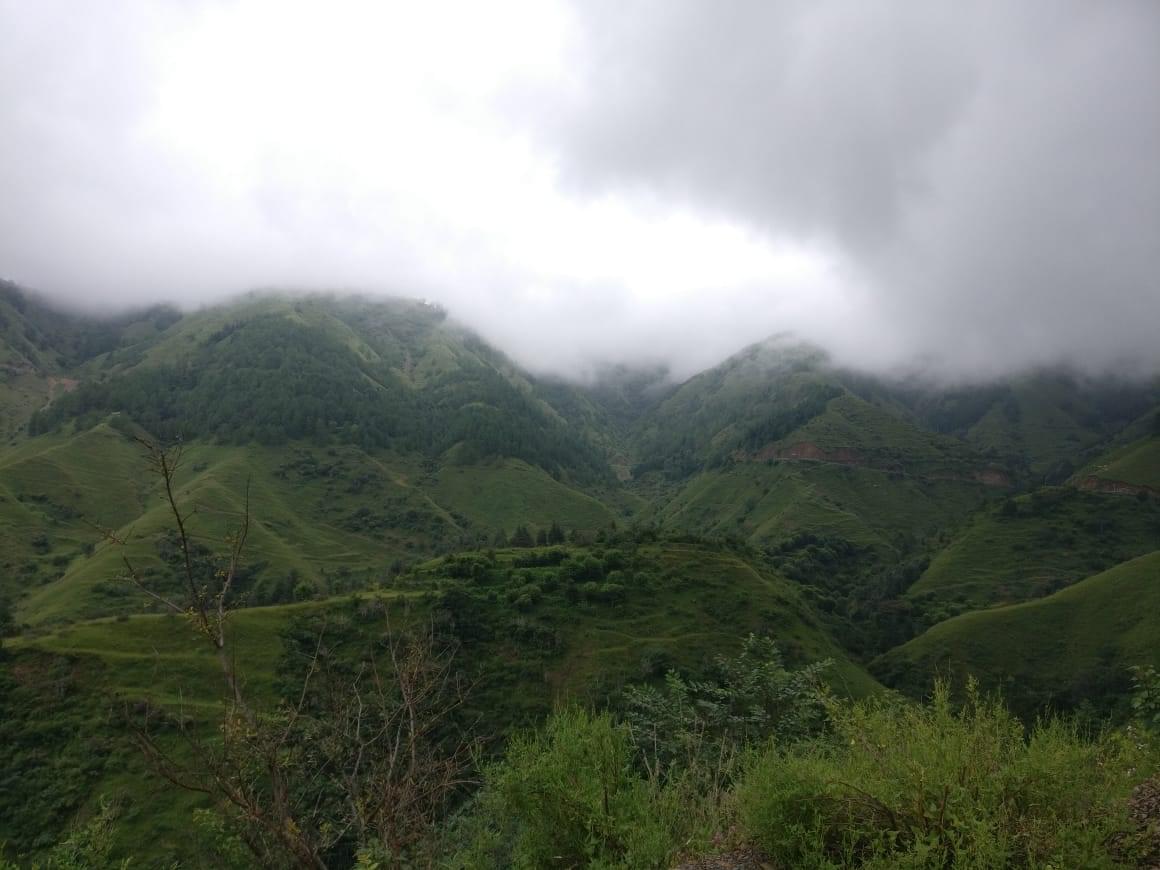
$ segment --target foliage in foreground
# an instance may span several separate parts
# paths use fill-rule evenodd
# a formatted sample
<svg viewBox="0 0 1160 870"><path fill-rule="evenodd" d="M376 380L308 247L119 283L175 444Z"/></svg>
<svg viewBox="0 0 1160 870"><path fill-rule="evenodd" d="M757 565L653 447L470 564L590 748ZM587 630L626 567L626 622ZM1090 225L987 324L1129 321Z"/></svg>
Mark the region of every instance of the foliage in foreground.
<svg viewBox="0 0 1160 870"><path fill-rule="evenodd" d="M87 870L98 867L118 867L124 870L131 865L128 859L118 863L111 860L112 834L118 813L118 806L102 797L98 812L82 826L76 828L61 842L50 849L43 860L31 862L32 870ZM19 865L10 863L0 853L0 870L18 870Z"/></svg>
<svg viewBox="0 0 1160 870"><path fill-rule="evenodd" d="M693 680L670 670L662 687L636 686L626 691L624 720L568 708L554 715L542 730L516 738L503 761L487 770L487 784L459 833L472 841L456 858L455 867L668 867L677 853L705 848L713 832L721 829L721 815L745 745L768 739L786 745L818 735L825 723L829 698L819 679L828 661L789 671L774 640L750 634L736 657L719 656L704 679Z"/></svg>
<svg viewBox="0 0 1160 870"><path fill-rule="evenodd" d="M824 726L830 697L821 676L832 663L827 660L788 670L778 646L772 639L751 634L743 641L741 653L735 657L717 656L707 679L694 680L670 670L662 688L646 684L626 689L626 719L646 770L656 778L689 772L710 779L713 792L728 781L738 750L746 745L772 739L783 745L818 735Z"/></svg>
<svg viewBox="0 0 1160 870"><path fill-rule="evenodd" d="M707 838L709 820L678 800L679 790L645 779L634 766L634 748L628 727L616 724L608 714L592 714L574 708L556 713L541 731L518 737L511 744L504 760L488 769L485 788L476 801L471 814L460 822L460 835L469 842L452 860L452 866L464 868L523 867L663 868L680 842Z"/></svg>
<svg viewBox="0 0 1160 870"><path fill-rule="evenodd" d="M732 790L717 794L696 779L713 773L708 766L689 767L680 774L660 779L642 766L631 726L575 709L558 712L541 731L516 740L505 759L487 770L483 792L453 829L461 846L450 866L466 868L541 867L661 868L671 866L680 855L704 852L713 841L741 840L762 848L775 866L802 868L867 868L1134 867L1149 846L1128 815L1127 797L1156 768L1155 740L1135 728L1089 737L1066 719L1043 720L1029 734L999 700L983 697L973 684L961 709L954 707L948 685L939 684L927 706L892 700L830 705L829 732L822 736L790 743L776 738L743 753L740 776Z"/></svg>
<svg viewBox="0 0 1160 870"><path fill-rule="evenodd" d="M1120 732L1088 740L1067 720L1043 720L1028 734L999 701L983 698L972 684L963 710L954 710L947 685L939 684L929 706L903 705L879 701L854 705L834 711L834 740L789 753L775 746L758 755L735 792L741 820L748 835L782 865L805 868L860 867L969 868L1014 867L1134 867L1134 831L1127 814L1126 798L1155 762L1155 750L1136 731Z"/></svg>

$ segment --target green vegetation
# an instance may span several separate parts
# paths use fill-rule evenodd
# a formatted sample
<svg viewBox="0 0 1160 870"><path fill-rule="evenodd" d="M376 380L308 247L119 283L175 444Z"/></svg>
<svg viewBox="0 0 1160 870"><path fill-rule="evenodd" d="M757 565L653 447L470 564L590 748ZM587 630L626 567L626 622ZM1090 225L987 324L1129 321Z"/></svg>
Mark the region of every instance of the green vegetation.
<svg viewBox="0 0 1160 870"><path fill-rule="evenodd" d="M913 411L917 420L936 430L957 436L1021 476L1027 475L1035 482L1062 484L1088 457L1099 451L1102 444L1160 403L1160 385L1155 381L1134 383L1114 378L1096 382L1067 373L1047 371L1016 378L1009 382L936 391L920 390L897 397Z"/></svg>
<svg viewBox="0 0 1160 870"><path fill-rule="evenodd" d="M475 809L476 817L465 822L472 839L453 859L456 866L486 868L535 868L548 866L661 868L674 851L674 844L700 833L703 840L707 831L697 831L696 819L671 795L649 783L633 769L633 747L629 730L616 726L610 716L572 710L553 715L542 732L517 737L510 745L504 761L487 771L487 783Z"/></svg>
<svg viewBox="0 0 1160 870"><path fill-rule="evenodd" d="M1015 711L1028 717L1045 708L1068 709L1087 707L1106 713L1127 702L1132 666L1160 665L1160 585L1160 551L1155 551L1081 581L1050 596L1031 602L967 613L938 624L915 639L884 654L873 663L872 671L887 684L916 694L938 673L960 680L973 674L985 688L1002 689Z"/></svg>
<svg viewBox="0 0 1160 870"><path fill-rule="evenodd" d="M793 663L832 659L825 674L839 692L863 696L878 687L812 620L790 584L756 570L738 556L710 545L621 542L587 548L555 547L462 554L430 562L400 576L398 591L236 611L230 622L250 697L267 706L278 704L302 674L318 634L352 660L381 633L388 607L400 626L429 618L456 647L468 678L479 681L462 712L485 734L496 736L542 721L557 700L569 699L602 705L617 703L626 687L663 676L669 667L690 675L713 674L718 653L735 645L738 631L772 633ZM171 614L98 619L15 641L19 655L65 656L51 661L87 663L89 696L138 699L207 724L221 707L224 689L218 664L186 619ZM147 777L139 762L132 776L113 766L86 779L90 795L107 794L125 805L116 839L116 855L132 855L135 838L144 838L152 819L165 820L165 830L179 830L181 815L202 804L178 792L176 800L158 794L148 815L129 799L135 778ZM178 847L155 831L156 857ZM49 841L60 835L60 826L41 823ZM659 594L667 600L664 609L650 606Z"/></svg>
<svg viewBox="0 0 1160 870"><path fill-rule="evenodd" d="M1156 683L1160 560L1160 382L1089 381L1052 371L997 384L945 388L886 380L834 367L819 350L775 337L678 386L661 371L606 370L589 386L532 376L424 302L256 295L187 315L159 308L98 322L53 311L11 285L0 285L0 742L0 854L61 868L124 861L143 866L549 866L664 867L715 849L757 850L786 866L1129 866L1148 851L1125 817L1125 795L1155 767ZM397 729L416 710L402 686L424 672L445 675L428 729ZM181 460L166 486L146 473L151 444L180 442ZM368 735L390 733L427 760L402 769ZM200 610L228 576L228 606L220 620ZM156 776L162 761L171 776L213 787L174 791ZM248 528L243 560L230 556L242 524ZM1001 690L1013 714L979 692ZM932 704L915 704L943 676Z"/></svg>
<svg viewBox="0 0 1160 870"><path fill-rule="evenodd" d="M1156 745L1133 734L1109 734L1090 739L1064 720L1043 720L1028 732L999 702L969 688L965 705L956 706L941 683L926 706L884 700L828 705L828 728L813 736L729 744L737 776L725 786L703 767L687 767L665 774L647 763L648 742L634 726L618 723L613 716L569 709L556 713L541 730L515 739L504 759L485 771L483 791L452 828L448 840L457 850L451 866L476 868L564 866L668 868L682 856L745 843L761 848L764 858L777 866L812 868L863 867L1133 867L1155 846L1129 817L1126 804L1135 784L1157 768Z"/></svg>
<svg viewBox="0 0 1160 870"><path fill-rule="evenodd" d="M1076 478L1082 480L1091 476L1102 481L1124 483L1137 487L1144 487L1160 492L1160 430L1105 454L1078 472ZM1160 421L1160 414L1155 418Z"/></svg>
<svg viewBox="0 0 1160 870"><path fill-rule="evenodd" d="M1030 495L1009 499L994 509L978 513L962 532L932 559L929 567L907 592L907 596L924 614L929 625L959 612L994 604L1005 604L1043 597L1085 577L1160 548L1160 500L1143 500L1060 487L1038 489Z"/></svg>
<svg viewBox="0 0 1160 870"><path fill-rule="evenodd" d="M936 685L933 700L925 707L873 702L835 710L832 738L802 750L774 747L760 754L737 788L740 819L752 838L783 866L810 868L855 867L1128 867L1140 856L1135 829L1127 817L1126 800L1139 777L1156 761L1130 737L1115 735L1088 741L1072 725L1060 720L1039 722L1029 735L998 701L984 699L970 688L964 708L956 710L945 685Z"/></svg>
<svg viewBox="0 0 1160 870"><path fill-rule="evenodd" d="M57 429L71 419L84 429L112 413L122 413L162 441L212 439L218 443L278 445L302 439L318 444L339 443L440 456L454 447L461 463L500 455L524 459L554 474L594 480L606 474L598 449L575 435L542 401L505 375L502 360L471 340L462 341L451 364L434 367L441 350L442 313L419 306L396 305L398 317L407 327L386 337L366 334L353 312L338 303L328 306L316 300L296 303L291 310L260 310L223 325L174 354L160 355L165 343L153 348L154 359L123 367L116 377L84 380L79 387L33 415L28 428L33 435ZM111 367L117 364L116 355L104 358ZM417 370L422 389L414 389ZM180 344L174 335L165 344Z"/></svg>

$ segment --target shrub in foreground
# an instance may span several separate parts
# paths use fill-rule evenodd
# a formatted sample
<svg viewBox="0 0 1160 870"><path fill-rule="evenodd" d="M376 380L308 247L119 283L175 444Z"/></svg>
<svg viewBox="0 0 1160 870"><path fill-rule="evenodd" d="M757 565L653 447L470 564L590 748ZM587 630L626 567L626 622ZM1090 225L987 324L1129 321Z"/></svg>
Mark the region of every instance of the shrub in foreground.
<svg viewBox="0 0 1160 870"><path fill-rule="evenodd" d="M471 812L461 823L461 834L468 844L457 854L452 866L473 868L516 867L666 868L671 858L695 833L696 809L686 805L675 789L663 788L641 776L633 766L634 750L628 729L613 722L608 714L592 714L576 709L556 713L540 731L514 739L503 761L488 769L484 787Z"/></svg>
<svg viewBox="0 0 1160 870"><path fill-rule="evenodd" d="M929 706L868 702L834 710L834 739L787 751L774 747L757 755L736 790L741 821L749 837L781 865L804 868L859 867L969 868L1133 866L1133 833L1123 800L1145 775L1154 753L1132 733L1085 740L1074 725L1062 720L1042 721L1029 736L999 701L982 698L975 686L969 686L966 706L956 712L946 685L939 684Z"/></svg>

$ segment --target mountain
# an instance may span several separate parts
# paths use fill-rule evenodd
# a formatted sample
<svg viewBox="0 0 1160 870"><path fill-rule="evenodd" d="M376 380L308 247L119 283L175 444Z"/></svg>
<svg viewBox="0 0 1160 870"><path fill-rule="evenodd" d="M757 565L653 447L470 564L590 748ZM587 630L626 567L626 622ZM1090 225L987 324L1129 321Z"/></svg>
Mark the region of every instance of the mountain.
<svg viewBox="0 0 1160 870"><path fill-rule="evenodd" d="M198 515L211 542L225 533L224 511L241 511L248 486L254 518L255 600L286 599L300 585L302 595L348 588L384 577L393 561L472 544L522 524L545 529L554 519L570 528L594 529L612 522L622 499L614 492L606 503L593 496L616 482L598 440L577 433L551 401L573 413L587 402L558 383L544 389L472 334L447 323L442 311L417 302L255 297L225 308L207 309L164 324L164 329L129 331L100 322L96 328L118 336L111 350L71 357L46 351L27 365L32 377L66 379L71 389L31 413L23 405L29 435L0 454L1 533L9 591L21 591L20 616L27 622L121 611L130 604L114 582L118 557L105 545L102 530L151 537L167 519L134 437L185 442L182 494L220 513ZM164 570L150 543L133 549L154 569Z"/></svg>
<svg viewBox="0 0 1160 870"><path fill-rule="evenodd" d="M234 587L237 625L255 692L276 698L294 641L326 629L349 651L386 609L431 623L489 677L472 712L500 733L539 721L559 698L611 705L630 683L660 680L668 666L696 676L747 632L772 636L792 665L826 658L838 693L862 697L888 686L921 697L939 672L1004 690L1021 715L1031 719L1044 704L1122 717L1130 666L1158 664L1154 642L1160 523L1160 385L1040 371L990 385L947 385L873 375L838 366L820 349L776 335L679 384L662 368L605 367L583 383L528 372L435 306L406 299L257 294L189 313L157 307L101 320L59 311L13 285L2 285L0 306L0 618L11 607L20 637L5 640L20 701L9 713L30 756L60 748L60 789L24 769L5 780L16 797L0 807L23 818L0 838L53 837L99 789L136 788L146 775L139 759L90 770L94 749L76 733L110 736L105 692L209 723L216 682L209 659L187 651L188 631L123 577L126 559L155 592L177 593L183 572L169 505L144 444L168 443L179 457L173 495L186 515L196 567L208 571L243 515L251 519L245 559ZM179 831L194 802L130 810L126 837ZM71 700L62 707L48 687L68 684ZM37 723L47 718L56 730L43 740Z"/></svg>
<svg viewBox="0 0 1160 870"><path fill-rule="evenodd" d="M183 319L159 336L114 351L88 365L78 387L29 420L33 436L74 420L83 428L112 413L124 414L156 436L167 440L209 438L225 443L277 445L297 440L345 443L439 457L454 448L463 463L501 453L534 463L555 476L592 480L608 473L599 451L573 433L527 378L474 335L446 324L444 312L423 304L401 301L374 303L316 297L295 299L260 299L227 309L212 309Z"/></svg>
<svg viewBox="0 0 1160 870"><path fill-rule="evenodd" d="M1150 415L1151 420L1149 433L1105 452L1076 473L1073 478L1074 484L1086 490L1124 494L1160 494L1160 411Z"/></svg>
<svg viewBox="0 0 1160 870"><path fill-rule="evenodd" d="M0 295L6 365L2 387L10 445L0 452L0 535L6 571L0 589L18 597L19 618L29 624L126 611L136 600L114 581L118 556L106 537L136 533L133 556L161 575L170 569L153 539L166 523L155 485L144 477L138 438L185 443L181 495L208 507L196 518L207 544L219 539L249 493L254 518L252 604L332 593L380 581L414 558L498 540L520 525L542 530L554 521L589 534L618 520L755 546L804 588L852 649L868 655L965 608L1037 596L1155 546L1150 520L1112 496L1154 482L1158 384L1087 380L1062 373L1037 373L997 385L947 388L875 377L836 366L817 348L777 335L678 385L661 369L603 368L587 385L534 376L430 304L402 299L257 294L185 315L160 307L99 320L56 311L10 284ZM1045 470L1065 488L1033 493Z"/></svg>
<svg viewBox="0 0 1160 870"><path fill-rule="evenodd" d="M953 435L1028 483L1056 484L1065 482L1079 466L1160 404L1160 379L1130 380L1109 376L1096 378L1062 370L1047 370L1025 374L1000 383L944 387L903 383L896 385L893 392L923 426L937 432Z"/></svg>
<svg viewBox="0 0 1160 870"><path fill-rule="evenodd" d="M76 385L76 369L96 357L128 344L148 341L181 318L180 313L164 305L110 318L97 319L59 311L38 296L8 281L0 281L0 441L10 441L20 433L33 413Z"/></svg>

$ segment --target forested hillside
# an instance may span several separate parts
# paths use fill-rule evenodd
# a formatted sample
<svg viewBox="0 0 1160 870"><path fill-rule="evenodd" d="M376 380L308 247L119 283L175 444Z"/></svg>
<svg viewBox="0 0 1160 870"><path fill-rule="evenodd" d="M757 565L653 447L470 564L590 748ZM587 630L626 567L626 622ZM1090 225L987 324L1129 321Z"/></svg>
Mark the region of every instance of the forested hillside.
<svg viewBox="0 0 1160 870"><path fill-rule="evenodd" d="M330 296L254 295L189 313L161 307L102 319L58 312L12 284L0 291L0 615L5 740L15 748L1 776L0 837L13 855L44 856L80 819L101 819L101 795L120 801L110 855L191 861L182 832L207 799L159 787L116 706L161 717L173 742L185 727L212 734L223 689L213 656L165 603L189 595L189 575L229 580L230 641L256 704L287 705L305 663L326 655L327 679L352 680L384 633L425 627L455 652L474 689L453 726L486 735L492 761L519 729L543 724L555 705L570 701L609 711L616 721L556 719L551 728L609 729L613 742L647 691L686 693L650 701L650 727L695 728L690 712L742 691L723 662L748 636L770 645L762 674L794 698L819 678L837 705L883 696L884 687L921 699L939 675L950 678L947 699L999 689L1025 723L1047 709L1120 725L1132 716L1133 669L1160 666L1160 609L1151 601L1160 585L1160 380L1100 381L1043 371L998 384L940 385L883 378L834 366L823 351L775 336L680 384L660 370L605 369L585 384L531 373L428 303ZM456 842L463 855L524 841L476 815ZM889 730L895 714L852 706L828 719L838 730L860 715ZM338 865L354 861L352 838L330 844ZM516 800L491 768L490 801ZM767 710L753 735L791 728ZM226 559L244 525L244 559ZM742 777L735 798L758 813ZM174 463L169 476L157 474L158 450ZM524 743L513 764L548 745Z"/></svg>

